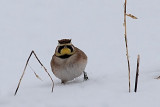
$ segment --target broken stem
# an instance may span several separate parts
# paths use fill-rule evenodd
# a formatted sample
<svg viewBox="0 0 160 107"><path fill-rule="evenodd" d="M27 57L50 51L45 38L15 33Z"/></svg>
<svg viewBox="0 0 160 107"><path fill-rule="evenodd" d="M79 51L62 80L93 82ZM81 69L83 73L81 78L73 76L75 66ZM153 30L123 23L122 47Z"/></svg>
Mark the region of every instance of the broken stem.
<svg viewBox="0 0 160 107"><path fill-rule="evenodd" d="M136 77L135 82L135 87L134 92L137 92L138 79L139 73L139 65L140 59L140 55L138 55L137 62Z"/></svg>
<svg viewBox="0 0 160 107"><path fill-rule="evenodd" d="M25 65L25 67L23 71L22 75L20 79L17 87L14 95L16 95L18 91L20 84L25 73L25 71L27 67L29 61L32 55L33 53L34 55L40 64L44 69L46 71L52 82L52 91L53 93L54 83L54 82L52 78L45 67L43 65L39 59L38 58L34 51L32 51L29 56Z"/></svg>
<svg viewBox="0 0 160 107"><path fill-rule="evenodd" d="M127 5L127 0L125 0L124 7L124 22L125 32L124 36L125 34L125 39L126 51L127 61L128 67L128 71L129 85L129 93L131 91L130 88L130 63L129 59L128 48L127 35L127 31L126 18L126 5L127 7L126 3Z"/></svg>

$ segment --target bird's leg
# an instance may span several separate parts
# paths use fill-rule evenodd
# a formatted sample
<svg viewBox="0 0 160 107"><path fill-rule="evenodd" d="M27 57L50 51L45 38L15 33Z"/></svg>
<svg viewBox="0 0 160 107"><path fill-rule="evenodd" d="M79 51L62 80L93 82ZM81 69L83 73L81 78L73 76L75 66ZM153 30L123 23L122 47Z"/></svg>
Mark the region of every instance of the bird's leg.
<svg viewBox="0 0 160 107"><path fill-rule="evenodd" d="M88 80L89 79L86 72L84 71L83 70L84 76L84 80Z"/></svg>
<svg viewBox="0 0 160 107"><path fill-rule="evenodd" d="M61 84L64 84L68 81L63 80L61 80Z"/></svg>
<svg viewBox="0 0 160 107"><path fill-rule="evenodd" d="M154 79L160 79L160 76L159 76Z"/></svg>

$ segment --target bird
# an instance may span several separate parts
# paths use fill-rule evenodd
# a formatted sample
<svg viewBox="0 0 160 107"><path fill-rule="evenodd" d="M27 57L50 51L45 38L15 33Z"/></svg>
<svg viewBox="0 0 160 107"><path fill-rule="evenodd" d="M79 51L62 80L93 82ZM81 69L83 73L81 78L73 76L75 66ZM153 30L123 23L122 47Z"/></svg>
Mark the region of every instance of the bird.
<svg viewBox="0 0 160 107"><path fill-rule="evenodd" d="M76 47L71 43L71 39L60 39L62 40L58 40L58 46L56 47L54 55L53 55L50 63L51 67L51 69L54 75L61 80L61 83L64 84L69 81L71 81L80 76L83 74L84 78L84 80L88 80L89 79L86 72L84 71L86 67L87 63L87 56L83 51Z"/></svg>

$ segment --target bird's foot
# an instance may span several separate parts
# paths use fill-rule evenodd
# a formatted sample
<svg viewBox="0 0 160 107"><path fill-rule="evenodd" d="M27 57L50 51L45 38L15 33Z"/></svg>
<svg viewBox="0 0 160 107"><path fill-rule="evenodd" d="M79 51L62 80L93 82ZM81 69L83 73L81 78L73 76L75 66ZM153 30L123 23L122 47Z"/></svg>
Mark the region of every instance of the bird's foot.
<svg viewBox="0 0 160 107"><path fill-rule="evenodd" d="M89 79L86 72L84 70L83 74L84 72L84 79L85 81Z"/></svg>

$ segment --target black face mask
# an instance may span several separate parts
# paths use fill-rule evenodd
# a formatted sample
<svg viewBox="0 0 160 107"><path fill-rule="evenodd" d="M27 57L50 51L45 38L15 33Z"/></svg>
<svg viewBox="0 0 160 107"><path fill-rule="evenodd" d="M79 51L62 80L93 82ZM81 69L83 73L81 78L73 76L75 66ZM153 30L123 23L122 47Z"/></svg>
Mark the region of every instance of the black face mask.
<svg viewBox="0 0 160 107"><path fill-rule="evenodd" d="M62 59L65 59L70 57L71 56L73 55L69 55L65 54L66 55L58 56L58 57Z"/></svg>
<svg viewBox="0 0 160 107"><path fill-rule="evenodd" d="M72 53L73 51L73 47L70 45L63 45L65 46L60 46L58 49L58 53L60 53L63 48L66 47L70 49Z"/></svg>

